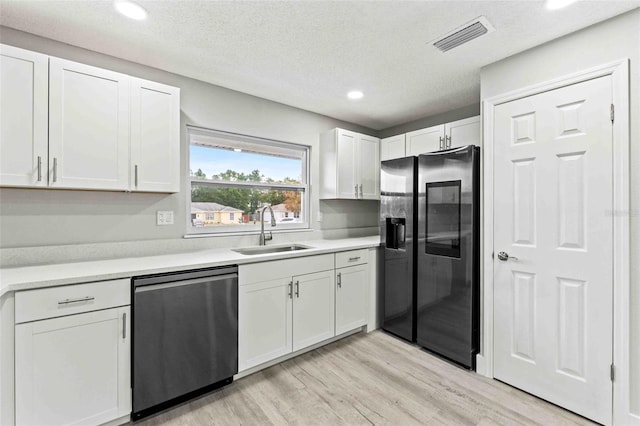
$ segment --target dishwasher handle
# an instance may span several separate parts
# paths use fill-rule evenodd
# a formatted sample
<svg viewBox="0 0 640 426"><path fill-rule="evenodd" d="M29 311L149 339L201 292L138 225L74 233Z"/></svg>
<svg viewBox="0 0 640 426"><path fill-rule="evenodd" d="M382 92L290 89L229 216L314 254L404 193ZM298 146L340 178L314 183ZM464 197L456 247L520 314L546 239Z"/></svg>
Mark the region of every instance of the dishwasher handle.
<svg viewBox="0 0 640 426"><path fill-rule="evenodd" d="M161 290L170 288L207 283L226 280L231 279L237 279L238 275L237 273L233 273L229 274L221 275L192 279L182 280L158 284L139 285L135 287L135 293L140 293L144 292Z"/></svg>

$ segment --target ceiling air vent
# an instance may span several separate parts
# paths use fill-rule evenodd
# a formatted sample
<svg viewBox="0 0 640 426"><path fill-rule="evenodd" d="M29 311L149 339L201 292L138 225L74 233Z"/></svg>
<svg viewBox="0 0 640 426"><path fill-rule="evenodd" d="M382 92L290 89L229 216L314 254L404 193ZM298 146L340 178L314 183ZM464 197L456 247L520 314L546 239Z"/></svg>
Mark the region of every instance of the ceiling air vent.
<svg viewBox="0 0 640 426"><path fill-rule="evenodd" d="M431 43L442 52L446 52L452 49L490 32L494 31L494 28L483 15L452 31L445 36Z"/></svg>

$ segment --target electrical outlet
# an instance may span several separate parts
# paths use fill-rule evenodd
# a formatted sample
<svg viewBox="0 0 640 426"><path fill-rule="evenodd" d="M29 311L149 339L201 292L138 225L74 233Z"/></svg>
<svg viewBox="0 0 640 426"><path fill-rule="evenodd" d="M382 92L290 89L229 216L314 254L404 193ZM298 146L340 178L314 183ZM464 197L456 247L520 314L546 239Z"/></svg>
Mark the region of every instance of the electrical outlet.
<svg viewBox="0 0 640 426"><path fill-rule="evenodd" d="M319 211L317 213L317 222L322 222L323 220L323 213Z"/></svg>
<svg viewBox="0 0 640 426"><path fill-rule="evenodd" d="M174 212L172 211L157 211L157 226L173 225L174 223Z"/></svg>

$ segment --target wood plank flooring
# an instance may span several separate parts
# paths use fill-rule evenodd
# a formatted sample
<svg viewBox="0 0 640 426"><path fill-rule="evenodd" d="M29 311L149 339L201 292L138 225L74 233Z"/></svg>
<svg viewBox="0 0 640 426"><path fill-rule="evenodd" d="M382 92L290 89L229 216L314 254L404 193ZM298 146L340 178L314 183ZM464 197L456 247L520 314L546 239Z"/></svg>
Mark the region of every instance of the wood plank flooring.
<svg viewBox="0 0 640 426"><path fill-rule="evenodd" d="M502 383L461 369L381 331L376 331L369 334L359 333L236 381L227 387L196 400L152 417L136 422L135 426L188 425L417 425L585 425L594 424L585 419Z"/></svg>

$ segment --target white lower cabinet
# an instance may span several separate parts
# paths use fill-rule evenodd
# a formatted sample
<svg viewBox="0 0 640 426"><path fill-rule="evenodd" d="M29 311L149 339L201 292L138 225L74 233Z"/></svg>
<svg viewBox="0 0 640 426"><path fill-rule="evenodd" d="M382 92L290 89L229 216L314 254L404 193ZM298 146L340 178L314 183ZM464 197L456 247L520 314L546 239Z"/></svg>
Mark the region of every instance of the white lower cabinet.
<svg viewBox="0 0 640 426"><path fill-rule="evenodd" d="M287 354L292 351L292 305L290 295L290 287L291 277L282 279L268 280L257 283L239 286L239 370L241 371ZM242 266L240 266L240 276L242 276Z"/></svg>
<svg viewBox="0 0 640 426"><path fill-rule="evenodd" d="M335 334L338 335L364 325L367 323L368 305L367 277L368 265L359 265L344 268L336 269L336 280L337 284L336 295L336 317Z"/></svg>
<svg viewBox="0 0 640 426"><path fill-rule="evenodd" d="M293 333L293 352L330 338L334 336L334 281L333 270L315 273L293 277L293 294L291 299L293 303L292 329Z"/></svg>
<svg viewBox="0 0 640 426"><path fill-rule="evenodd" d="M330 338L334 336L335 318L334 266L333 255L331 254L245 265L239 266L239 372Z"/></svg>
<svg viewBox="0 0 640 426"><path fill-rule="evenodd" d="M370 283L367 263L368 257L368 250L357 250L353 251L336 253L336 296L335 300L336 308L335 334L338 335L366 325L368 320L369 292Z"/></svg>
<svg viewBox="0 0 640 426"><path fill-rule="evenodd" d="M25 291L16 294L16 315L20 309L22 317L36 320L17 324L15 328L15 365L16 425L96 425L119 419L131 413L130 365L130 306L122 306L99 310L91 310L100 304L99 296L89 291L101 287L113 287L114 293L128 295L123 289L129 285L129 280L117 280L111 283L93 283L84 288L83 297L67 297L66 289L75 290L86 285L58 287L52 290L59 295L55 303L62 311L70 306L85 307L85 312L45 319L38 318L43 303L51 299L51 289ZM129 300L119 300L118 304L129 304Z"/></svg>
<svg viewBox="0 0 640 426"><path fill-rule="evenodd" d="M361 249L329 254L245 265L239 265L239 371L241 372L327 340L344 333L355 330L368 324L370 289L371 284L368 260L369 249Z"/></svg>

